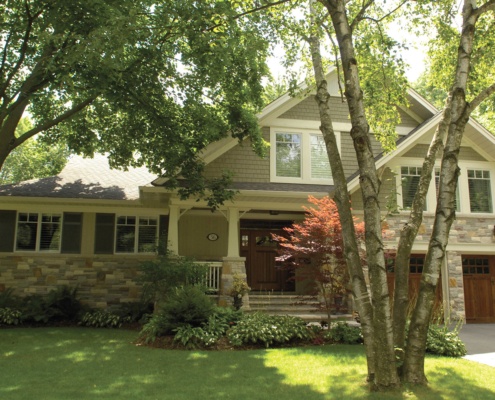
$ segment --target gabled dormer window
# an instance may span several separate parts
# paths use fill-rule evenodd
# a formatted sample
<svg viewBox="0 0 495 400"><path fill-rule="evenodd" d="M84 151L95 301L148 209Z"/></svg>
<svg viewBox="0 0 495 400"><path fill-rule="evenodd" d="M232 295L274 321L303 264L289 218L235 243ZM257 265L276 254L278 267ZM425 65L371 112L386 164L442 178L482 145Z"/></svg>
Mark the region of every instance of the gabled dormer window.
<svg viewBox="0 0 495 400"><path fill-rule="evenodd" d="M278 130L272 128L271 135L271 182L280 182L314 184L332 184L333 181L325 144L322 134L314 131L300 131Z"/></svg>

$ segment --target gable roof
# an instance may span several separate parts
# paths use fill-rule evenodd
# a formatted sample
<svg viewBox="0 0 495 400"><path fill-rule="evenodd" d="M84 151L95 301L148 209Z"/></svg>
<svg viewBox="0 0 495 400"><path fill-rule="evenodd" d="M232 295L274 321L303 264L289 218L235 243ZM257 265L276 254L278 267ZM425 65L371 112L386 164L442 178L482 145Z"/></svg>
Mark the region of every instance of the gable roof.
<svg viewBox="0 0 495 400"><path fill-rule="evenodd" d="M147 185L157 176L148 172L146 168L131 168L126 171L111 169L107 159L104 155L96 154L92 159L76 156L72 156L63 170L57 176L26 181L14 184L0 186L0 196L44 197L49 198L103 199L108 200L139 200L139 191L141 186Z"/></svg>

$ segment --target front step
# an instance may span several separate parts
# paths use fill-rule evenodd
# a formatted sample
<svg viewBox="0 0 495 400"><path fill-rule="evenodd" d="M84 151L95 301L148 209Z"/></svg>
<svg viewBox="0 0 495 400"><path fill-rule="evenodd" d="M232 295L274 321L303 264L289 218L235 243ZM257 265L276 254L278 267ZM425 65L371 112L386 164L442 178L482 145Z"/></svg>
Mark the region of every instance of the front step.
<svg viewBox="0 0 495 400"><path fill-rule="evenodd" d="M254 312L258 311L267 313L271 315L285 315L296 316L301 318L308 322L315 322L326 321L328 318L326 313L319 308L319 302L312 296L294 295L287 295L267 293L268 294L249 294L249 302L250 308L249 312ZM346 319L351 319L351 316L346 314L340 314L338 315L332 315L332 318Z"/></svg>

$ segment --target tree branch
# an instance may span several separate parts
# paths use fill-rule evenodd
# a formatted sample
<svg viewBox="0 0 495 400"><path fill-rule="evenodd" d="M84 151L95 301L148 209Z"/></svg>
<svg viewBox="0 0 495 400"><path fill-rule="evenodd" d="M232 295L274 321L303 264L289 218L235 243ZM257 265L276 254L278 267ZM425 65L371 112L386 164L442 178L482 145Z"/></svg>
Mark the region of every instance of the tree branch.
<svg viewBox="0 0 495 400"><path fill-rule="evenodd" d="M99 95L94 95L80 103L74 106L56 118L49 121L26 132L16 139L13 147L17 147L32 137L41 132L49 129L70 118L77 113L82 110L93 102Z"/></svg>
<svg viewBox="0 0 495 400"><path fill-rule="evenodd" d="M480 103L481 103L494 93L495 93L495 83L494 83L483 90L470 102L471 110L473 110L478 107Z"/></svg>
<svg viewBox="0 0 495 400"><path fill-rule="evenodd" d="M364 3L360 10L354 19L350 24L351 31L355 31L354 30L357 25L364 17L364 15L366 11L370 6L374 4L375 1L373 0L369 0L365 3Z"/></svg>
<svg viewBox="0 0 495 400"><path fill-rule="evenodd" d="M473 13L476 17L478 17L487 12L491 10L495 10L495 0L490 0L488 1L479 7L474 10Z"/></svg>

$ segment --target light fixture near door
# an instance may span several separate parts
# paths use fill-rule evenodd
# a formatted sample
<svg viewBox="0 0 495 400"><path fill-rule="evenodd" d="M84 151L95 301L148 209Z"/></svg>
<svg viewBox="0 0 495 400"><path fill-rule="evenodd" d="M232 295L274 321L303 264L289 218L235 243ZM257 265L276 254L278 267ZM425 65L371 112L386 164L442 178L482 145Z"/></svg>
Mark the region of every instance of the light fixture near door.
<svg viewBox="0 0 495 400"><path fill-rule="evenodd" d="M211 241L215 241L218 240L219 237L218 234L214 233L210 233L207 235L207 239Z"/></svg>

